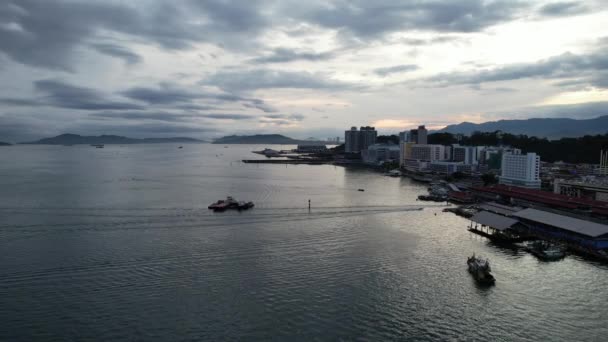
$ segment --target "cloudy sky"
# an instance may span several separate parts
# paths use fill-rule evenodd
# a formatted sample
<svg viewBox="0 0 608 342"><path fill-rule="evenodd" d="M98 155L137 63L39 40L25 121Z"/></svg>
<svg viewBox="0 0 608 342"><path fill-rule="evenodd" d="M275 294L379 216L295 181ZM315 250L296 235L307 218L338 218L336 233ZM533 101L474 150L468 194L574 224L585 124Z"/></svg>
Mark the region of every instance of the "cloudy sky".
<svg viewBox="0 0 608 342"><path fill-rule="evenodd" d="M507 118L552 117L589 118L608 113L608 1L518 1L484 0L338 1L296 0L266 1L178 0L172 1L138 0L130 1L94 0L1 0L0 5L0 140L19 141L69 132L83 134L118 134L132 136L188 136L207 139L235 133L240 134L279 132L295 137L325 137L338 135L352 125L374 125L386 134L421 124L436 128L463 121L480 122Z"/></svg>

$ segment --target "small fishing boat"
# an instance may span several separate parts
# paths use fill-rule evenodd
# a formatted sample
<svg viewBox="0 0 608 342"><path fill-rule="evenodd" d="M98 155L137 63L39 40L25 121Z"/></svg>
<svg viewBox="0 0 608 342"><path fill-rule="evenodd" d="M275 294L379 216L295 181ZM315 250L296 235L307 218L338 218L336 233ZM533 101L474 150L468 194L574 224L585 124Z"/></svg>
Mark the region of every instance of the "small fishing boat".
<svg viewBox="0 0 608 342"><path fill-rule="evenodd" d="M220 200L208 206L208 209L211 209L215 211L224 211L228 209L246 210L254 207L254 203L250 201L249 202L241 201L236 201L233 197L229 196L224 200Z"/></svg>
<svg viewBox="0 0 608 342"><path fill-rule="evenodd" d="M484 259L477 257L473 254L474 255L467 259L468 270L472 275L478 283L485 285L491 285L495 283L495 279L491 272L491 268L488 259Z"/></svg>

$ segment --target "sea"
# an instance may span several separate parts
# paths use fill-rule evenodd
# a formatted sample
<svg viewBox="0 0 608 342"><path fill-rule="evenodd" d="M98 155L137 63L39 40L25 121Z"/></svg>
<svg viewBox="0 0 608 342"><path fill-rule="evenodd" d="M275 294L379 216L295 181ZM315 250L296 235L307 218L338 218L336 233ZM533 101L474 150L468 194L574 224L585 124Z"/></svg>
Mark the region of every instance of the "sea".
<svg viewBox="0 0 608 342"><path fill-rule="evenodd" d="M323 165L244 164L240 161L265 157L250 153L268 146L196 144L151 144L147 145L65 146L20 145L0 148L0 341L473 341L606 341L608 334L608 265L571 255L558 262L542 262L519 247L498 245L467 231L468 220L442 211L446 204L416 201L428 186L405 178L394 178L366 168ZM467 271L466 258L474 253L490 260L497 285L490 287L478 286ZM255 208L245 211L212 212L206 206L228 195L255 203Z"/></svg>

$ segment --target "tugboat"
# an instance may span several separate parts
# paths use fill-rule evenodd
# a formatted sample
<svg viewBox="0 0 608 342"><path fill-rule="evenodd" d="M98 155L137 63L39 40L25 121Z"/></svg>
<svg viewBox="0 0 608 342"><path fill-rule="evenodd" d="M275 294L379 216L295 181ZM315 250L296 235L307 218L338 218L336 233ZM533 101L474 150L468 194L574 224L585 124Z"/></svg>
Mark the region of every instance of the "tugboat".
<svg viewBox="0 0 608 342"><path fill-rule="evenodd" d="M215 211L224 211L228 209L246 210L255 206L253 202L236 201L233 197L229 196L224 200L220 200L208 206L208 209L211 209Z"/></svg>
<svg viewBox="0 0 608 342"><path fill-rule="evenodd" d="M495 283L495 279L491 273L491 268L489 262L489 260L476 257L474 253L473 256L467 259L468 270L473 276L478 283L484 285L492 285Z"/></svg>

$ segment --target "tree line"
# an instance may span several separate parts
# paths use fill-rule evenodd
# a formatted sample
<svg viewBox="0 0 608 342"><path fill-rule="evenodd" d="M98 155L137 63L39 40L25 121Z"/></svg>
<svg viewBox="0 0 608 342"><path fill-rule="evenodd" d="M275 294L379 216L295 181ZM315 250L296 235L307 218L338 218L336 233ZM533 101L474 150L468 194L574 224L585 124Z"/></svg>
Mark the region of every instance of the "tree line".
<svg viewBox="0 0 608 342"><path fill-rule="evenodd" d="M498 131L494 132L476 132L469 136L457 135L449 133L433 133L428 135L428 144L435 144L449 145L456 144L474 146L510 146L516 148L521 149L523 153L532 152L539 154L542 161L550 162L563 161L569 163L599 163L600 149L608 150L608 134L600 135L588 135L576 138L562 138L558 140L552 140L524 135L517 135Z"/></svg>

